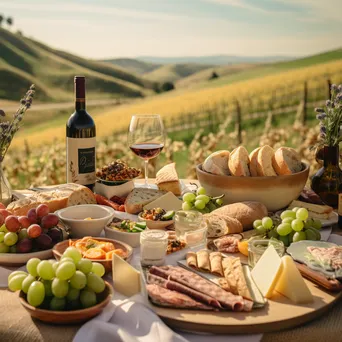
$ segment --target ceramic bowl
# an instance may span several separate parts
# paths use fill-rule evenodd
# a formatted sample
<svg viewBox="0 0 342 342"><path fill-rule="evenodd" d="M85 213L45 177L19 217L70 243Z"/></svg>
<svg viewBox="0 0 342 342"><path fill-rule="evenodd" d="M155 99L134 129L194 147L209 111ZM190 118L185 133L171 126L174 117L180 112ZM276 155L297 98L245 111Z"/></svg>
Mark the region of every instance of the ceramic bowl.
<svg viewBox="0 0 342 342"><path fill-rule="evenodd" d="M18 267L26 264L29 259L34 258L38 258L42 260L48 259L52 257L53 253L52 252L52 249L51 249L40 251L28 253L0 253L0 265L10 267Z"/></svg>
<svg viewBox="0 0 342 342"><path fill-rule="evenodd" d="M132 233L119 231L109 227L110 226L106 226L104 229L105 235L106 237L124 242L134 248L140 246L140 232L136 232Z"/></svg>
<svg viewBox="0 0 342 342"><path fill-rule="evenodd" d="M81 238L87 236L91 236L96 237L100 235L104 227L111 221L113 216L115 212L113 208L105 206L94 204L87 204L83 205L78 205L69 207L56 211L55 213L59 218L62 222L70 228L70 233L73 238ZM91 218L91 220L84 220L87 218Z"/></svg>
<svg viewBox="0 0 342 342"><path fill-rule="evenodd" d="M76 324L85 322L98 315L106 306L112 298L113 293L113 289L111 285L107 282L105 282L106 286L105 290L100 294L96 295L99 303L89 308L77 310L65 311L56 311L44 309L36 308L32 306L27 302L25 293L21 290L19 295L21 304L29 313L32 317L44 322L57 325L66 324Z"/></svg>
<svg viewBox="0 0 342 342"><path fill-rule="evenodd" d="M302 162L302 171L294 174L288 175L265 177L239 177L219 175L212 174L204 171L201 164L196 167L197 176L200 183L207 191L208 195L213 196L225 195L223 199L224 204L228 204L245 201L257 201L263 203L269 211L275 211L284 208L290 204L292 200L297 199L306 184L309 174L309 166Z"/></svg>
<svg viewBox="0 0 342 342"><path fill-rule="evenodd" d="M96 193L101 195L109 199L114 196L123 197L127 197L127 196L134 188L134 182L132 181L127 181L123 183L117 184L108 184L109 182L104 183L99 181L98 180L95 184L95 188L94 190Z"/></svg>
<svg viewBox="0 0 342 342"><path fill-rule="evenodd" d="M127 244L120 241L115 240L106 238L100 238L96 237L95 239L101 241L110 242L114 244L115 249L121 249L126 252L126 256L122 258L128 262L131 259L133 251L132 247ZM52 250L54 257L58 260L60 259L64 252L69 246L69 240L65 240L55 245ZM103 259L88 259L91 260L91 261L101 263L105 268L106 273L110 273L112 270L112 259L105 260ZM75 240L77 239L72 239Z"/></svg>
<svg viewBox="0 0 342 342"><path fill-rule="evenodd" d="M163 230L167 227L174 224L174 219L166 221L159 221L149 220L142 217L141 216L141 212L138 216L139 221L145 221L148 228L151 229Z"/></svg>

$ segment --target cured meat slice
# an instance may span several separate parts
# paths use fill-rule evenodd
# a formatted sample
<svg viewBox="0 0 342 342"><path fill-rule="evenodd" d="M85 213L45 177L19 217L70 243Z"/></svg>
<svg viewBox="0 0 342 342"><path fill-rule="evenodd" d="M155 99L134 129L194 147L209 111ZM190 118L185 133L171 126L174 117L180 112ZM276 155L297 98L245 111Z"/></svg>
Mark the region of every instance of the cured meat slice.
<svg viewBox="0 0 342 342"><path fill-rule="evenodd" d="M152 266L150 269L150 273L154 274L181 284L192 289L207 295L215 299L224 307L230 309L234 311L242 311L244 308L244 301L242 297L233 294L224 290L218 286L207 280L198 275L177 266L166 266L160 267Z"/></svg>
<svg viewBox="0 0 342 342"><path fill-rule="evenodd" d="M307 249L321 265L325 268L330 268L334 270L338 270L342 268L342 246L331 247L329 248L316 247L310 246L311 247L307 247Z"/></svg>
<svg viewBox="0 0 342 342"><path fill-rule="evenodd" d="M185 294L193 298L194 299L211 306L222 309L222 307L218 301L214 298L183 285L174 281L168 280L159 276L150 273L147 277L147 282L150 284L155 284L159 286L161 286L170 290L179 292L183 294Z"/></svg>
<svg viewBox="0 0 342 342"><path fill-rule="evenodd" d="M238 248L238 243L240 239L234 236L224 236L224 237L214 240L214 244L218 250L219 252L228 253L236 253L239 251Z"/></svg>

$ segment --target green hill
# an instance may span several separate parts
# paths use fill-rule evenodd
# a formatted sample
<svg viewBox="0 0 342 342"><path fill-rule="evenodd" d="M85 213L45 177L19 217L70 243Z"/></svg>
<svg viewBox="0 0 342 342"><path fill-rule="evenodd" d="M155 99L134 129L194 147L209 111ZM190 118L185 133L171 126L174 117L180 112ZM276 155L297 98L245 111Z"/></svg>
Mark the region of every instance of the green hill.
<svg viewBox="0 0 342 342"><path fill-rule="evenodd" d="M125 58L117 58L115 59L103 60L103 62L111 63L115 65L123 68L128 71L138 74L142 74L153 71L161 66L160 64L153 63L141 61L137 59Z"/></svg>
<svg viewBox="0 0 342 342"><path fill-rule="evenodd" d="M17 100L31 83L35 83L38 89L37 96L40 101L60 101L71 100L73 95L73 75L81 74L87 77L87 89L93 98L114 97L141 97L152 93L156 83L111 64L82 58L63 51L59 51L33 40L0 28L0 98L12 100Z"/></svg>

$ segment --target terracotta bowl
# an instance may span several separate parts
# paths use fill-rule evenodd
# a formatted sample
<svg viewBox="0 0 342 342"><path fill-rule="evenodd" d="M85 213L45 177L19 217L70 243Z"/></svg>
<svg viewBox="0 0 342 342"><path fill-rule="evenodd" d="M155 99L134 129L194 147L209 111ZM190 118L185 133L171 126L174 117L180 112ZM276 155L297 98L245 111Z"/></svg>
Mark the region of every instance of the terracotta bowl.
<svg viewBox="0 0 342 342"><path fill-rule="evenodd" d="M269 211L275 211L284 208L290 204L292 200L297 199L306 184L309 174L309 165L302 163L303 168L300 172L290 175L266 177L240 177L216 175L203 171L201 164L196 167L197 176L200 183L207 191L208 195L215 196L226 194L223 199L225 204L229 204L244 201L257 201L265 204Z"/></svg>
<svg viewBox="0 0 342 342"><path fill-rule="evenodd" d="M101 241L109 242L113 243L115 248L124 250L126 253L126 257L122 258L127 261L131 259L133 251L132 247L127 244L120 241L115 240L106 238L102 238L94 237L94 239ZM66 240L59 243L54 246L52 251L56 259L59 260L64 252L69 246L69 240ZM108 260L107 260L88 259L92 261L100 263L105 267L106 274L112 272L112 259ZM78 239L73 239L71 240L75 241Z"/></svg>
<svg viewBox="0 0 342 342"><path fill-rule="evenodd" d="M56 311L37 308L30 305L26 300L26 294L21 290L19 296L22 305L29 313L33 317L39 320L47 323L59 325L64 324L72 324L81 323L85 322L98 315L102 311L112 298L113 293L113 289L111 285L107 281L105 290L100 294L96 295L99 302L98 304L92 307L85 309L76 310L68 311Z"/></svg>

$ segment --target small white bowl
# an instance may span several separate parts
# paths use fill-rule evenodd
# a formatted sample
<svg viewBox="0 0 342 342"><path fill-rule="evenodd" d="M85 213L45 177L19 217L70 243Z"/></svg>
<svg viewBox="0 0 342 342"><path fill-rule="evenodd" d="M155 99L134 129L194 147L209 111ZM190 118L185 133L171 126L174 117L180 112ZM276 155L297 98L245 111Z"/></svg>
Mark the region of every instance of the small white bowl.
<svg viewBox="0 0 342 342"><path fill-rule="evenodd" d="M100 205L92 204L87 204L83 205L78 205L69 207L56 211L55 213L63 223L65 223L70 229L72 238L81 238L87 236L99 237L103 229L112 219L115 213L114 209L109 207ZM92 217L92 220L83 220L88 217Z"/></svg>
<svg viewBox="0 0 342 342"><path fill-rule="evenodd" d="M105 236L108 238L124 242L134 248L140 246L140 232L131 232L133 233L118 231L107 226L104 228Z"/></svg>
<svg viewBox="0 0 342 342"><path fill-rule="evenodd" d="M158 220L160 221L149 220L141 217L141 212L138 216L139 221L145 221L147 225L148 228L151 229L163 230L167 227L174 224L174 219L166 221L164 221Z"/></svg>
<svg viewBox="0 0 342 342"><path fill-rule="evenodd" d="M108 185L98 182L95 183L95 187L94 190L96 193L101 195L109 199L114 196L123 197L127 197L127 196L134 188L134 183L133 181L129 181L122 184L114 185Z"/></svg>

